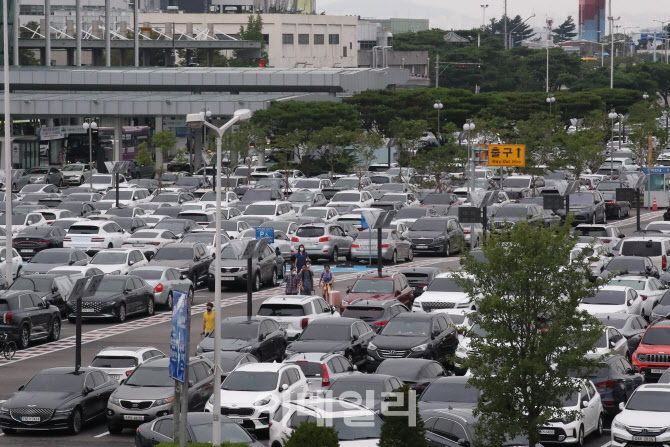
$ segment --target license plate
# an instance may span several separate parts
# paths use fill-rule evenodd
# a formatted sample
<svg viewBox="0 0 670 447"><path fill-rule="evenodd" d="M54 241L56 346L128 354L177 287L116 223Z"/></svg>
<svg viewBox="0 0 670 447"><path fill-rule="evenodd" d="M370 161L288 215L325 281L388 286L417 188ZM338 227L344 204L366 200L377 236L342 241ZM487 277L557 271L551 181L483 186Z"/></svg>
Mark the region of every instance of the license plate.
<svg viewBox="0 0 670 447"><path fill-rule="evenodd" d="M284 329L290 328L289 327L289 323L279 323L279 326Z"/></svg>
<svg viewBox="0 0 670 447"><path fill-rule="evenodd" d="M555 431L552 429L541 429L540 432L541 435L554 435Z"/></svg>
<svg viewBox="0 0 670 447"><path fill-rule="evenodd" d="M223 281L234 281L235 279L235 277L225 277L225 276L220 279Z"/></svg>
<svg viewBox="0 0 670 447"><path fill-rule="evenodd" d="M651 369L651 373L654 374L662 374L666 371L663 369Z"/></svg>
<svg viewBox="0 0 670 447"><path fill-rule="evenodd" d="M119 381L122 377L121 375L109 375L109 377L113 380Z"/></svg>
<svg viewBox="0 0 670 447"><path fill-rule="evenodd" d="M419 249L426 249L429 247L426 245L417 245L416 248Z"/></svg>
<svg viewBox="0 0 670 447"><path fill-rule="evenodd" d="M25 253L33 253L34 250L30 249L21 249L20 252Z"/></svg>
<svg viewBox="0 0 670 447"><path fill-rule="evenodd" d="M233 421L239 424L243 424L243 419L241 418L229 418Z"/></svg>
<svg viewBox="0 0 670 447"><path fill-rule="evenodd" d="M83 308L82 311L84 313L91 313L95 312L95 309Z"/></svg>
<svg viewBox="0 0 670 447"><path fill-rule="evenodd" d="M144 421L144 415L124 415L124 420L135 421Z"/></svg>
<svg viewBox="0 0 670 447"><path fill-rule="evenodd" d="M21 417L21 421L24 422L39 422L41 421L40 417L32 417L24 416L26 417Z"/></svg>
<svg viewBox="0 0 670 447"><path fill-rule="evenodd" d="M633 441L644 442L656 442L655 437L649 436L633 436Z"/></svg>
<svg viewBox="0 0 670 447"><path fill-rule="evenodd" d="M133 246L136 247L143 247L144 245L144 243L133 243Z"/></svg>

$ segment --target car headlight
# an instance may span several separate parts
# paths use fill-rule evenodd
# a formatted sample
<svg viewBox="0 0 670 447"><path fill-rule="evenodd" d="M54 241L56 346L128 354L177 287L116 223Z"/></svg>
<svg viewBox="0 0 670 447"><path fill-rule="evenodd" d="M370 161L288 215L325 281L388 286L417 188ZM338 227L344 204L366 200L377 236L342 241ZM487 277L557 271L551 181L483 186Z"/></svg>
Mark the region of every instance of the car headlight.
<svg viewBox="0 0 670 447"><path fill-rule="evenodd" d="M239 352L243 352L245 353L249 352L254 348L251 346L246 346L248 347L241 348Z"/></svg>
<svg viewBox="0 0 670 447"><path fill-rule="evenodd" d="M3 404L2 408L1 406L0 409L0 414L9 414L10 412L10 410L9 409L5 409Z"/></svg>
<svg viewBox="0 0 670 447"><path fill-rule="evenodd" d="M467 355L469 351L467 348L459 344L457 347L456 352L462 354Z"/></svg>
<svg viewBox="0 0 670 447"><path fill-rule="evenodd" d="M434 241L442 241L446 239L446 237L444 236L439 236L435 238Z"/></svg>
<svg viewBox="0 0 670 447"><path fill-rule="evenodd" d="M74 409L72 406L71 408L61 409L55 411L56 414L71 414Z"/></svg>
<svg viewBox="0 0 670 447"><path fill-rule="evenodd" d="M561 422L564 424L568 424L574 421L575 421L575 415L565 415L561 418Z"/></svg>
<svg viewBox="0 0 670 447"><path fill-rule="evenodd" d="M159 399L155 400L153 406L155 407L169 404L169 403L173 402L174 398L175 397L168 397L170 398Z"/></svg>
<svg viewBox="0 0 670 447"><path fill-rule="evenodd" d="M640 362L645 362L647 359L647 355L645 354L638 354L637 357Z"/></svg>
<svg viewBox="0 0 670 447"><path fill-rule="evenodd" d="M273 397L269 396L267 397L266 397L253 403L253 406L264 406L270 403Z"/></svg>
<svg viewBox="0 0 670 447"><path fill-rule="evenodd" d="M471 307L470 306L470 302L465 302L457 304L456 308L462 309Z"/></svg>
<svg viewBox="0 0 670 447"><path fill-rule="evenodd" d="M612 423L612 427L621 430L627 430L627 426L621 423L615 419Z"/></svg>
<svg viewBox="0 0 670 447"><path fill-rule="evenodd" d="M368 349L372 350L374 350L372 351L377 350L376 344L375 346L373 343L369 343L368 345Z"/></svg>
<svg viewBox="0 0 670 447"><path fill-rule="evenodd" d="M112 396L110 396L108 400L111 404L118 406L120 406L120 401L119 399Z"/></svg>
<svg viewBox="0 0 670 447"><path fill-rule="evenodd" d="M285 356L291 356L296 354L297 352L292 350L286 349L285 352Z"/></svg>
<svg viewBox="0 0 670 447"><path fill-rule="evenodd" d="M428 343L424 344L411 348L411 351L416 352L420 352L425 351L428 347Z"/></svg>
<svg viewBox="0 0 670 447"><path fill-rule="evenodd" d="M239 272L243 272L247 270L247 267L245 266L241 267L239 267Z"/></svg>

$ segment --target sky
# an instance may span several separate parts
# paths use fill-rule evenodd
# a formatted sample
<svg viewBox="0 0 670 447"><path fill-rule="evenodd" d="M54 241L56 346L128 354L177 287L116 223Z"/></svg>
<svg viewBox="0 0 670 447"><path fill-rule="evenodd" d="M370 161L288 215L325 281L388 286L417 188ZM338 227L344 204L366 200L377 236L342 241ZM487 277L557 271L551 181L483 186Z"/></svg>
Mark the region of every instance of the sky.
<svg viewBox="0 0 670 447"><path fill-rule="evenodd" d="M482 11L481 4L488 4L486 11L487 22L490 17L503 17L504 0L338 0L316 0L316 8L319 13L323 11L333 15L357 15L364 17L389 18L429 18L431 28L436 27L444 29L468 29L482 25ZM669 0L613 0L612 11L614 17L622 17L618 24L632 29L626 33L636 32L647 29L660 28L660 24L653 21L670 19ZM560 24L571 14L577 23L579 0L508 0L508 15L513 16L519 15L525 19L534 14L536 15L528 23L535 28L544 27L547 19L553 19L555 23Z"/></svg>

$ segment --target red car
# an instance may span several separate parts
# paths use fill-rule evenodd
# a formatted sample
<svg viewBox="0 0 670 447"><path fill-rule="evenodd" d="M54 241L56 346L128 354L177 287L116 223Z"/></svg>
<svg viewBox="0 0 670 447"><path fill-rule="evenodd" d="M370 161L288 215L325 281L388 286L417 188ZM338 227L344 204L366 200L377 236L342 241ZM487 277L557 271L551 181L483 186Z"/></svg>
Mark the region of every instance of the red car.
<svg viewBox="0 0 670 447"><path fill-rule="evenodd" d="M413 289L409 284L405 275L398 273L383 273L381 277L375 274L368 273L358 277L352 287L348 288L346 297L342 301L339 311L343 312L346 306L353 301L361 299L368 300L398 300L407 307L411 309L414 299Z"/></svg>
<svg viewBox="0 0 670 447"><path fill-rule="evenodd" d="M670 366L670 320L660 320L653 323L648 327L643 336L636 351L632 357L632 364L636 372L639 372L647 378L658 379Z"/></svg>

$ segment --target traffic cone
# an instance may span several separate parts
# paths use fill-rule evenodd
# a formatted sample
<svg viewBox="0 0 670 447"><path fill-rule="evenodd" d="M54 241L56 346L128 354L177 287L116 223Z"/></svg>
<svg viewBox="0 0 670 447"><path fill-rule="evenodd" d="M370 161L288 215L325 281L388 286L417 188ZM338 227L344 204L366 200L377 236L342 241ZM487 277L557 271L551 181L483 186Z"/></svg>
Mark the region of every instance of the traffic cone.
<svg viewBox="0 0 670 447"><path fill-rule="evenodd" d="M653 200L652 211L658 211L658 209L656 197L655 196Z"/></svg>

